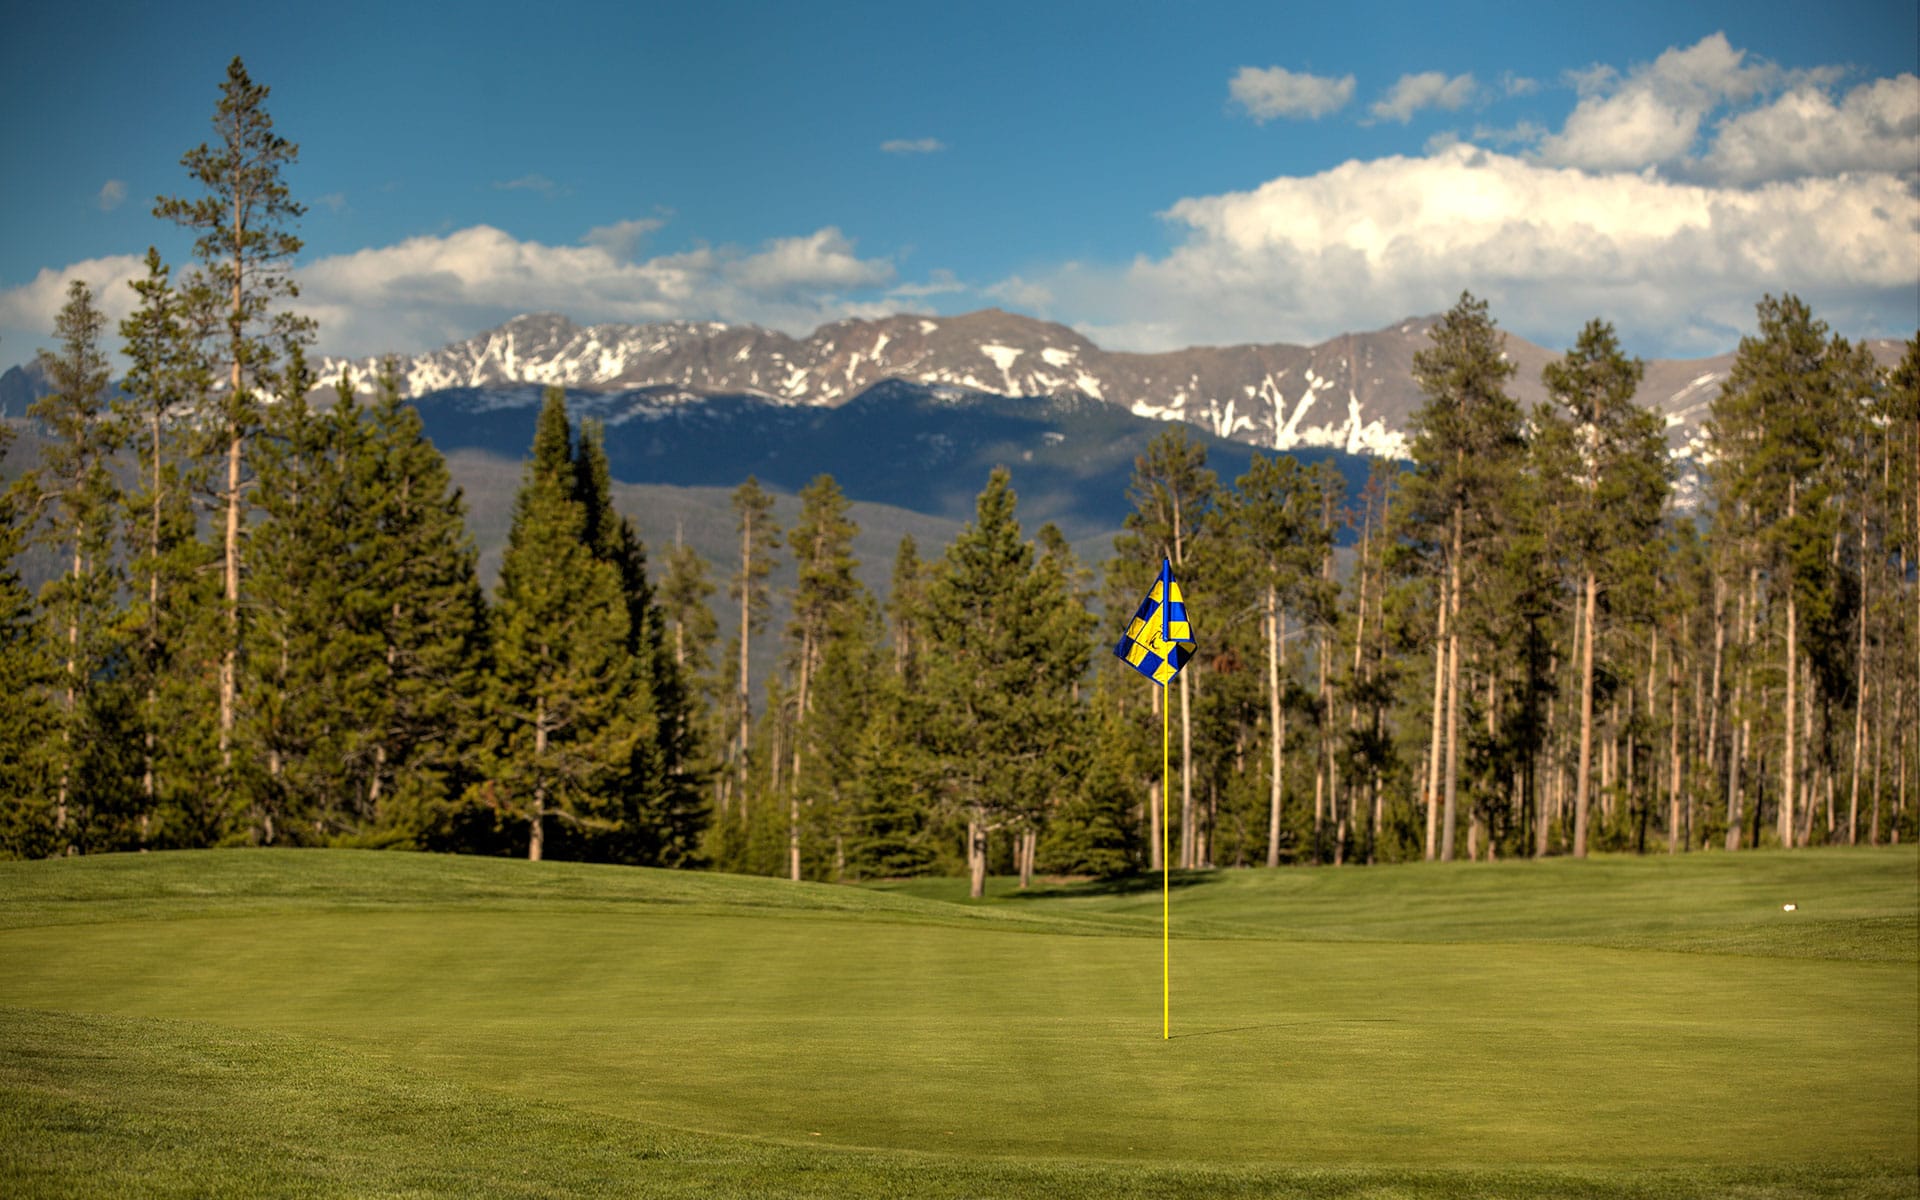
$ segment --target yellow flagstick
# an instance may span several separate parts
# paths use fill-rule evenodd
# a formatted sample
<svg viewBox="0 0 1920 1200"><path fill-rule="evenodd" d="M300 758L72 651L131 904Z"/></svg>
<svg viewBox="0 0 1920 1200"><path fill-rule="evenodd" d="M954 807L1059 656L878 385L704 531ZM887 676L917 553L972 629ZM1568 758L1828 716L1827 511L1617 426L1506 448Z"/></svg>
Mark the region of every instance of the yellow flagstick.
<svg viewBox="0 0 1920 1200"><path fill-rule="evenodd" d="M1170 716L1170 691L1163 684L1162 691L1163 736L1163 782L1161 798L1163 842L1163 1040L1170 1040L1170 936L1169 913L1170 829Z"/></svg>

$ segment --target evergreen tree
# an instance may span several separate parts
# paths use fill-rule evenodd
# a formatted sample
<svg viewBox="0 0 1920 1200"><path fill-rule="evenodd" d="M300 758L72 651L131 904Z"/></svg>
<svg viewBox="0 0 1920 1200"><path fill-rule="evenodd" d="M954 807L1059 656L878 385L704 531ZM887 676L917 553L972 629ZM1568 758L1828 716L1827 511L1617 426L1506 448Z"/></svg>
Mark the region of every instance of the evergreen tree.
<svg viewBox="0 0 1920 1200"><path fill-rule="evenodd" d="M731 695L729 727L735 734L730 755L734 765L733 781L738 795L742 825L749 820L746 802L748 758L751 736L750 646L752 635L764 627L769 603L766 579L772 568L775 551L780 544L780 531L773 519L773 499L751 475L731 496L741 542L739 567L729 584L729 594L740 606L739 632L729 649L738 662L737 686Z"/></svg>
<svg viewBox="0 0 1920 1200"><path fill-rule="evenodd" d="M292 199L280 173L297 159L298 146L275 133L264 105L269 89L252 81L238 55L230 62L213 119L217 142L190 149L181 162L205 194L197 198L159 198L154 213L198 232L193 251L200 263L184 292L199 325L212 330L221 392L218 419L225 440L225 481L221 484L224 627L219 672L219 745L223 769L220 787L230 800L234 791L232 744L237 715L237 683L242 640L242 567L249 443L261 427L260 391L271 388L277 344L298 343L310 336L311 322L275 305L299 294L289 268L302 243L290 228L306 210Z"/></svg>
<svg viewBox="0 0 1920 1200"><path fill-rule="evenodd" d="M1800 804L1806 755L1801 717L1807 698L1802 687L1802 640L1807 631L1807 606L1823 607L1834 584L1832 547L1837 515L1831 502L1836 486L1837 435L1846 422L1836 382L1841 349L1829 341L1827 328L1797 296L1767 297L1758 305L1759 333L1742 339L1730 373L1713 405L1710 427L1716 457L1710 477L1719 507L1745 516L1751 533L1744 547L1756 585L1764 576L1770 600L1777 600L1784 617L1783 705L1777 834L1782 845L1795 844L1795 808Z"/></svg>
<svg viewBox="0 0 1920 1200"><path fill-rule="evenodd" d="M54 774L52 733L62 722L51 701L56 674L35 617L32 597L23 585L15 562L24 545L30 495L17 488L0 493L0 677L8 681L0 691L0 855L19 858L41 857L56 851L50 780ZM15 431L0 422L0 464L4 461Z"/></svg>
<svg viewBox="0 0 1920 1200"><path fill-rule="evenodd" d="M115 601L122 581L113 550L120 490L111 469L118 431L108 418L105 394L111 378L100 338L105 322L86 283L75 279L56 321L61 351L39 355L52 389L27 410L49 431L41 467L20 480L40 521L37 540L55 551L63 569L41 591L50 659L62 664L56 704L59 715L59 744L54 750L54 835L68 853L111 847L126 840L119 825L133 801L121 758L124 693L117 679L122 648Z"/></svg>
<svg viewBox="0 0 1920 1200"><path fill-rule="evenodd" d="M1021 540L1008 473L997 467L977 500L975 517L947 548L929 588L925 623L928 648L924 744L937 771L943 800L950 813L965 826L971 896L983 896L990 833L1020 822L1033 798L1049 794L1048 764L1058 752L1057 739L1073 725L1073 687L1086 668L1084 656L1073 662L1050 640L1060 632L1073 597L1062 594L1058 572L1036 568L1033 546Z"/></svg>
<svg viewBox="0 0 1920 1200"><path fill-rule="evenodd" d="M802 877L801 828L806 752L814 739L810 713L813 702L812 685L836 626L846 627L853 607L863 601L865 593L853 574L852 540L858 530L848 516L849 502L830 475L820 475L802 491L800 516L785 536L796 562L797 578L791 598L793 617L788 629L794 687L794 714L790 733L791 763L787 776L789 820L789 878L796 881Z"/></svg>
<svg viewBox="0 0 1920 1200"><path fill-rule="evenodd" d="M1504 389L1515 368L1503 353L1504 336L1498 332L1484 301L1465 294L1430 332L1431 345L1415 354L1413 375L1427 399L1413 419L1414 435L1410 451L1415 467L1405 484L1404 528L1437 559L1444 592L1435 609L1440 626L1435 640L1434 704L1427 790L1427 857L1451 861L1454 855L1461 734L1461 602L1465 592L1488 561L1491 537L1498 529L1502 501L1511 489L1523 441L1518 407Z"/></svg>
<svg viewBox="0 0 1920 1200"><path fill-rule="evenodd" d="M124 435L135 448L136 470L133 486L124 493L123 533L130 599L126 620L128 687L137 696L141 807L139 840L142 845L197 845L219 840L219 819L208 804L204 781L212 775L218 759L210 758L216 700L195 667L195 615L211 609L212 555L198 537L192 495L200 474L190 452L191 427L184 419L207 393L206 366L188 320L190 315L156 250L148 249L146 277L130 284L140 300L136 311L119 326L129 367L115 406Z"/></svg>
<svg viewBox="0 0 1920 1200"><path fill-rule="evenodd" d="M1290 456L1271 458L1255 454L1249 470L1221 500L1221 535L1243 556L1247 606L1261 616L1270 762L1265 861L1268 867L1279 866L1284 805L1285 688L1281 671L1290 615L1296 619L1296 629L1325 621L1325 600L1317 580L1324 551L1331 545L1330 531L1319 522L1321 485Z"/></svg>
<svg viewBox="0 0 1920 1200"><path fill-rule="evenodd" d="M627 638L631 691L622 700L635 736L632 756L613 792L606 818L612 826L597 837L605 855L619 861L675 867L696 861L707 814L699 790L696 717L689 688L666 637L666 620L648 575L644 545L632 520L614 509L603 431L598 422L583 422L574 460L575 496L585 518L585 540L597 560L615 567L627 611Z"/></svg>
<svg viewBox="0 0 1920 1200"><path fill-rule="evenodd" d="M538 420L532 458L524 469L502 565L493 620L493 657L488 699L496 722L485 753L486 781L477 792L503 819L528 822L527 857L542 858L549 815L580 828L606 829L601 800L629 767L639 731L630 720L633 658L629 652L628 604L617 567L596 557L587 541L588 517L575 496L576 473L563 391L550 387Z"/></svg>
<svg viewBox="0 0 1920 1200"><path fill-rule="evenodd" d="M380 703L361 782L353 790L356 806L346 839L355 843L435 845L452 836L453 800L471 780L470 745L480 718L478 697L486 650L487 617L476 569L476 552L465 524L465 505L440 453L426 437L417 410L402 401L391 359L378 376L374 404L361 418L366 430L348 464L353 490L366 510L366 589L376 601L372 614ZM344 380L341 405L348 405Z"/></svg>
<svg viewBox="0 0 1920 1200"><path fill-rule="evenodd" d="M1574 856L1587 856L1592 765L1595 649L1601 627L1596 614L1619 586L1648 567L1647 550L1659 544L1657 534L1668 488L1665 444L1659 416L1634 401L1645 364L1622 353L1611 325L1597 319L1588 323L1571 351L1545 368L1542 381L1566 417L1547 407L1535 414L1542 444L1554 450L1543 459L1542 477L1576 482L1574 494L1558 505L1568 553L1579 579L1580 745L1576 779ZM1569 426L1564 435L1554 427L1564 420Z"/></svg>
<svg viewBox="0 0 1920 1200"><path fill-rule="evenodd" d="M1163 558L1170 561L1182 586L1191 589L1196 585L1187 568L1191 545L1203 530L1216 485L1215 473L1206 468L1205 446L1190 436L1184 426L1175 426L1154 437L1145 454L1137 457L1127 497L1133 508L1126 518L1126 533L1115 540L1118 555L1132 564L1145 590ZM1179 677L1181 745L1181 812L1179 865L1185 869L1201 865L1197 852L1197 828L1193 791L1192 692L1195 672L1183 670Z"/></svg>

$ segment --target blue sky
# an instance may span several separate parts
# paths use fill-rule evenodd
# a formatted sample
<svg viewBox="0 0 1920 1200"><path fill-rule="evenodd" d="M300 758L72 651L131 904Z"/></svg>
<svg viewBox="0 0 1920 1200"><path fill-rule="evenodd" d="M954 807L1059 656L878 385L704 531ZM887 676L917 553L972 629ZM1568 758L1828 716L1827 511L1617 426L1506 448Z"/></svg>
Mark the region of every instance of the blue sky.
<svg viewBox="0 0 1920 1200"><path fill-rule="evenodd" d="M19 6L0 45L0 120L9 184L0 198L0 363L45 345L67 278L87 277L117 316L146 245L184 264L189 242L149 214L156 194L191 194L179 156L204 138L228 58L240 53L301 158L287 178L308 211L297 273L329 354L427 349L527 310L562 310L580 321L688 318L751 321L800 334L829 319L907 310L949 314L994 305L1070 324L1112 349L1319 339L1445 308L1463 288L1488 297L1502 326L1553 347L1568 343L1588 316L1610 318L1636 353L1683 356L1731 350L1763 291L1796 290L1845 333L1906 337L1920 319L1920 14L1902 2L1563 5L1034 4L471 5L459 14L383 5L94 4Z"/></svg>

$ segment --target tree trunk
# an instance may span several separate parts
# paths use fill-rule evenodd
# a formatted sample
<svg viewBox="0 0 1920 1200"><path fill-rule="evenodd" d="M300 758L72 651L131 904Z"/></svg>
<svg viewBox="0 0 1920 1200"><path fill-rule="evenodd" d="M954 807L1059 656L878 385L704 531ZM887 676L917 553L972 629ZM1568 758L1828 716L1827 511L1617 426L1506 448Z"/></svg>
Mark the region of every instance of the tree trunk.
<svg viewBox="0 0 1920 1200"><path fill-rule="evenodd" d="M1283 804L1284 718L1280 687L1279 650L1284 628L1284 617L1278 608L1276 588L1267 588L1267 610L1265 618L1270 730L1270 755L1269 820L1266 865L1272 869L1279 865Z"/></svg>
<svg viewBox="0 0 1920 1200"><path fill-rule="evenodd" d="M1167 797L1164 785L1165 771L1155 771L1148 782L1148 814L1150 826L1149 863L1151 870L1161 870L1164 865L1165 838L1163 823L1167 815ZM1150 689L1150 715L1162 718L1161 724L1166 719L1162 713L1162 705L1171 702L1166 688L1154 687Z"/></svg>
<svg viewBox="0 0 1920 1200"><path fill-rule="evenodd" d="M738 707L738 722L735 772L742 827L748 823L747 782L747 757L750 738L750 699L749 644L751 627L753 543L753 521L751 511L745 511L742 523L742 552L737 703Z"/></svg>
<svg viewBox="0 0 1920 1200"><path fill-rule="evenodd" d="M1592 765L1594 652L1595 612L1597 598L1597 580L1594 571L1590 570L1586 573L1581 611L1581 718L1576 786L1573 855L1577 858L1587 858L1588 851L1590 812L1590 780Z"/></svg>
<svg viewBox="0 0 1920 1200"><path fill-rule="evenodd" d="M1869 613L1867 560L1868 556L1866 504L1863 499L1860 507L1858 588L1859 592L1858 632L1856 662L1857 684L1855 698L1853 751L1850 760L1849 798L1847 824L1847 845L1857 845L1861 765L1865 752L1865 716L1869 693L1867 626Z"/></svg>
<svg viewBox="0 0 1920 1200"><path fill-rule="evenodd" d="M1441 766L1448 628L1447 616L1451 582L1451 566L1437 601L1437 628L1435 644L1434 677L1430 743L1426 777L1424 861L1434 861L1437 855L1440 777Z"/></svg>
<svg viewBox="0 0 1920 1200"><path fill-rule="evenodd" d="M1668 853L1673 855L1679 849L1681 828L1681 774L1679 646L1686 641L1685 626L1683 616L1682 637L1669 657L1668 679L1670 696L1669 762Z"/></svg>
<svg viewBox="0 0 1920 1200"><path fill-rule="evenodd" d="M535 761L539 765L534 788L528 861L540 861L543 855L546 788L545 760L548 738L548 731L544 698L537 698L535 710Z"/></svg>
<svg viewBox="0 0 1920 1200"><path fill-rule="evenodd" d="M977 816L969 820L967 828L970 898L983 899L987 870L987 856L986 831Z"/></svg>
<svg viewBox="0 0 1920 1200"><path fill-rule="evenodd" d="M1181 767L1181 792L1182 798L1180 863L1183 868L1193 868L1199 865L1196 855L1196 824L1192 790L1192 736L1190 702L1192 673L1182 670L1179 676L1181 707L1182 762Z"/></svg>
<svg viewBox="0 0 1920 1200"><path fill-rule="evenodd" d="M1449 613L1447 704L1447 751L1444 787L1444 812L1440 857L1442 862L1453 862L1457 822L1457 792L1460 730L1459 715L1459 692L1460 654L1459 619L1461 585L1459 563L1462 540L1463 509L1457 505L1454 512L1452 580L1450 590Z"/></svg>
<svg viewBox="0 0 1920 1200"><path fill-rule="evenodd" d="M1786 617L1786 700L1781 794L1777 830L1783 848L1792 848L1795 843L1794 815L1798 791L1795 724L1798 674L1796 582L1790 569L1785 583ZM1795 517L1797 482L1789 478L1788 485L1787 522L1790 526Z"/></svg>

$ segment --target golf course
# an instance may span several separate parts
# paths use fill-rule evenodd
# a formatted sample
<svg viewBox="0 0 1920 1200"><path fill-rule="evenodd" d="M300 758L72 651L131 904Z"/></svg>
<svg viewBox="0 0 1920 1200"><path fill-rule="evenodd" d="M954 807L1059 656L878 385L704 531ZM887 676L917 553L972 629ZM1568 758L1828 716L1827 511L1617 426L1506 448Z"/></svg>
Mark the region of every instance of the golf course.
<svg viewBox="0 0 1920 1200"><path fill-rule="evenodd" d="M0 863L0 1196L740 1196L1912 1197L1920 1194L1920 856L1901 846L1466 865L1176 873L1172 881L1171 1039L1161 1038L1160 880L1048 883L1021 894L1005 879L969 903L964 880L914 880L862 888L619 867L363 851L200 851Z"/></svg>

